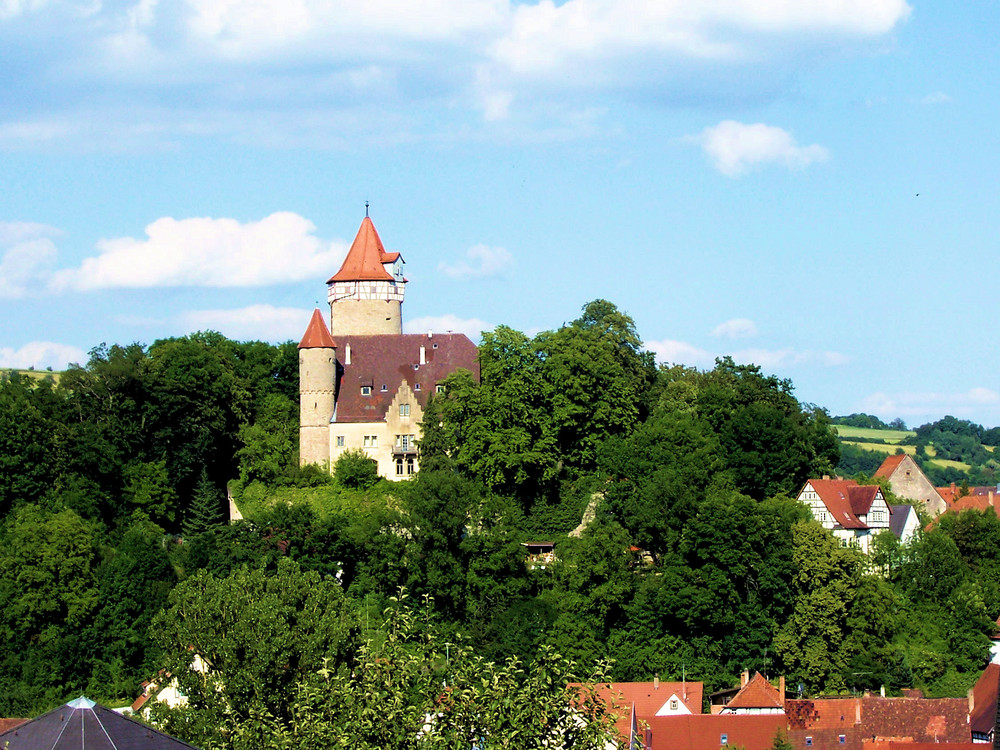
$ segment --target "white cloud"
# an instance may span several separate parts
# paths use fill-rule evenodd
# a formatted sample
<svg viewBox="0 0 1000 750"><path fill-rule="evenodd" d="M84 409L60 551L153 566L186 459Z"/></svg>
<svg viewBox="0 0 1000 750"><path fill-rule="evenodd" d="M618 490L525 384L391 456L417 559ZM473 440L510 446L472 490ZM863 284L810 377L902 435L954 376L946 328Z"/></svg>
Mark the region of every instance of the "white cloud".
<svg viewBox="0 0 1000 750"><path fill-rule="evenodd" d="M920 99L920 104L931 105L935 105L951 103L953 101L952 97L945 93L940 91L926 95Z"/></svg>
<svg viewBox="0 0 1000 750"><path fill-rule="evenodd" d="M927 418L931 415L951 414L963 418L973 418L982 412L985 407L1000 407L1000 394L995 390L984 387L975 387L966 391L957 393L939 392L877 392L866 397L861 403L861 410L876 414L906 417L918 417Z"/></svg>
<svg viewBox="0 0 1000 750"><path fill-rule="evenodd" d="M705 0L684 3L655 0L569 0L558 5L550 0L515 6L510 27L491 49L495 59L517 73L540 73L572 70L571 66L595 59L646 58L651 52L683 58L717 60L748 59L766 50L760 37L801 34L804 38L828 35L864 37L885 34L907 17L911 8L902 0L814 0L805 3L794 0Z"/></svg>
<svg viewBox="0 0 1000 750"><path fill-rule="evenodd" d="M51 238L61 233L54 228L41 224L26 222L0 222L0 298L16 299L30 295L44 288L48 277L55 262L58 251Z"/></svg>
<svg viewBox="0 0 1000 750"><path fill-rule="evenodd" d="M744 318L737 318L725 322L715 327L710 334L714 337L719 337L731 339L746 338L757 335L757 329L755 324L752 320Z"/></svg>
<svg viewBox="0 0 1000 750"><path fill-rule="evenodd" d="M746 364L754 364L771 371L796 366L840 367L847 364L852 360L846 355L832 351L797 350L793 348L774 350L760 348L746 349L735 351L726 350L717 352L711 352L685 342L667 339L659 341L644 341L645 348L653 352L657 361L703 368L712 368L717 357L728 355L738 362Z"/></svg>
<svg viewBox="0 0 1000 750"><path fill-rule="evenodd" d="M430 331L438 333L453 332L465 334L474 341L478 341L482 331L492 329L494 325L476 318L460 318L452 313L440 316L427 316L404 321L404 333L426 333Z"/></svg>
<svg viewBox="0 0 1000 750"><path fill-rule="evenodd" d="M6 347L0 347L0 367L19 369L33 368L39 370L51 367L55 370L64 370L69 363L85 364L88 359L87 353L77 347L46 341L29 342L17 350Z"/></svg>
<svg viewBox="0 0 1000 750"><path fill-rule="evenodd" d="M714 363L716 355L687 343L679 341L666 339L666 340L644 342L644 347L648 350L653 352L658 362L685 365L695 367L711 367Z"/></svg>
<svg viewBox="0 0 1000 750"><path fill-rule="evenodd" d="M303 280L334 272L346 254L347 244L340 242L324 242L313 235L314 224L292 212L277 212L260 221L243 224L233 219L193 218L179 220L167 217L159 219L147 226L145 239L126 237L99 241L97 256L85 259L79 268L61 270L53 276L53 289L93 290L107 288L138 288L172 286L235 287L261 286Z"/></svg>
<svg viewBox="0 0 1000 750"><path fill-rule="evenodd" d="M469 249L466 253L466 258L454 264L440 263L438 269L451 278L463 280L496 276L501 274L511 267L513 259L510 253L502 247L491 247L480 244Z"/></svg>
<svg viewBox="0 0 1000 750"><path fill-rule="evenodd" d="M761 123L747 124L729 120L707 128L697 135L689 136L689 140L699 144L712 160L719 171L730 177L739 177L755 166L774 163L793 169L802 169L816 162L825 161L829 156L828 150L819 145L799 146L791 135L783 129Z"/></svg>
<svg viewBox="0 0 1000 750"><path fill-rule="evenodd" d="M215 330L232 339L239 340L260 340L274 342L283 342L289 340L299 340L304 333L312 310L300 308L281 308L263 304L259 304L240 309L222 310L197 310L185 312L178 317L180 324L189 332L200 330Z"/></svg>

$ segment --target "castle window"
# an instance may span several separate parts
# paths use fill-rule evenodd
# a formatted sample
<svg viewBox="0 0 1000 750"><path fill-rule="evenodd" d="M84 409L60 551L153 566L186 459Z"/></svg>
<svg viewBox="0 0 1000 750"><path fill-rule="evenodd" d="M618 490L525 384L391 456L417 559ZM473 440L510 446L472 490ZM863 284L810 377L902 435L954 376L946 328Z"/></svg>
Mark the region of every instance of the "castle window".
<svg viewBox="0 0 1000 750"><path fill-rule="evenodd" d="M435 389L436 393L443 393L445 390L445 386L441 384L435 385Z"/></svg>
<svg viewBox="0 0 1000 750"><path fill-rule="evenodd" d="M399 413L400 417L410 417L410 404L399 404Z"/></svg>
<svg viewBox="0 0 1000 750"><path fill-rule="evenodd" d="M402 476L404 472L403 471L403 460L400 458L396 460L395 464L396 466L396 476Z"/></svg>
<svg viewBox="0 0 1000 750"><path fill-rule="evenodd" d="M406 471L407 475L413 475L416 471L415 462L411 457L406 460Z"/></svg>
<svg viewBox="0 0 1000 750"><path fill-rule="evenodd" d="M361 396L370 396L372 391L372 387L368 385L363 385L365 386L361 386Z"/></svg>
<svg viewBox="0 0 1000 750"><path fill-rule="evenodd" d="M337 435L336 438L336 447L344 447L345 445L345 436L341 435Z"/></svg>
<svg viewBox="0 0 1000 750"><path fill-rule="evenodd" d="M420 391L421 389L421 385L418 383L416 383L414 387L415 392L416 391Z"/></svg>
<svg viewBox="0 0 1000 750"><path fill-rule="evenodd" d="M363 446L366 448L378 448L378 435L365 435L363 438Z"/></svg>
<svg viewBox="0 0 1000 750"><path fill-rule="evenodd" d="M387 392L387 384L382 384L381 388L381 392Z"/></svg>

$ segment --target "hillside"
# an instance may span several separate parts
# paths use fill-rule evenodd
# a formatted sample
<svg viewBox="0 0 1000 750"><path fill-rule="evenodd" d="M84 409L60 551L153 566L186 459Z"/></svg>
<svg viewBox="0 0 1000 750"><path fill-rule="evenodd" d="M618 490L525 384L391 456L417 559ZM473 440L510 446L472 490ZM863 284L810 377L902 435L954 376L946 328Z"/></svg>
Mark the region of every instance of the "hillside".
<svg viewBox="0 0 1000 750"><path fill-rule="evenodd" d="M1000 439L997 428L987 429L979 425L949 416L913 430L902 429L905 425L886 425L870 415L852 415L847 417L833 417L831 422L841 444L842 454L837 469L841 475L850 476L863 472L870 475L877 469L884 457L901 451L914 457L935 484L939 486L965 481L973 485L997 484L999 464L994 451ZM880 426L858 426L863 423L876 424Z"/></svg>

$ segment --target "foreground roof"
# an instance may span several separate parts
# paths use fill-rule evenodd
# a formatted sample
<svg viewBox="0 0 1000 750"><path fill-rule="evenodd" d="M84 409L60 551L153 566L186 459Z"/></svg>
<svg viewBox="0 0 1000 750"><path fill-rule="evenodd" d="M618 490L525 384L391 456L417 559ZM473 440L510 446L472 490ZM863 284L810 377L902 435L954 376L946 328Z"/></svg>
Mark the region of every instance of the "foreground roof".
<svg viewBox="0 0 1000 750"><path fill-rule="evenodd" d="M618 716L616 726L621 736L628 737L631 723L631 710L634 705L637 719L647 720L657 715L675 695L691 714L702 714L703 682L658 682L658 688L654 682L626 682L604 683L596 686L598 696L606 702L610 711Z"/></svg>
<svg viewBox="0 0 1000 750"><path fill-rule="evenodd" d="M784 732L786 720L784 714L760 714L756 715L738 714L721 715L701 714L686 716L655 717L648 719L651 736L650 750L704 750L726 746L739 746L747 750L768 750L779 732Z"/></svg>
<svg viewBox="0 0 1000 750"><path fill-rule="evenodd" d="M86 698L81 697L28 722L0 734L0 746L8 750L191 750L194 746L171 737L128 717L123 716Z"/></svg>

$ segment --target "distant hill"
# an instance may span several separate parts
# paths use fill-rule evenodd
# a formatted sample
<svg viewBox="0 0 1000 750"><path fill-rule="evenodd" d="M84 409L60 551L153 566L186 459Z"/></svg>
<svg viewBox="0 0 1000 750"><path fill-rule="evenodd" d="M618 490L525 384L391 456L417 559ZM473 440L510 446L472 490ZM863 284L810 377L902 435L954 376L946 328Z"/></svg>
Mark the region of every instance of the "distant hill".
<svg viewBox="0 0 1000 750"><path fill-rule="evenodd" d="M987 485L996 484L1000 475L999 455L995 451L1000 441L1000 428L987 429L979 425L950 416L908 431L899 419L887 425L876 417L864 414L855 414L844 417L835 417L831 420L841 443L842 455L836 471L844 476L853 476L860 472L870 475L875 471L887 455L903 452L913 456L935 485L944 486L952 482L968 481L971 485Z"/></svg>

